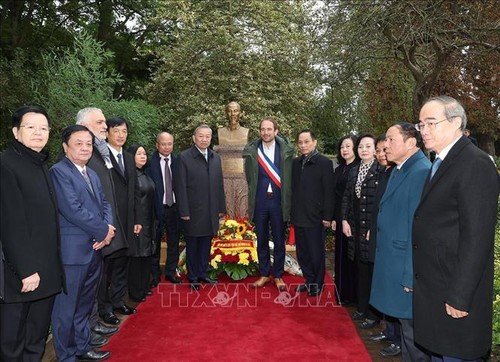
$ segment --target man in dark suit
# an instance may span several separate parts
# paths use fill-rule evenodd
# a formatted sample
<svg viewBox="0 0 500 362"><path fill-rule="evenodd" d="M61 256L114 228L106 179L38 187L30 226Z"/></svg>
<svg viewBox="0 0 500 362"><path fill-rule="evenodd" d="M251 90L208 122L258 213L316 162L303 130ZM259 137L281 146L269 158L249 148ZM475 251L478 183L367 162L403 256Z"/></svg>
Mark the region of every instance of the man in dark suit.
<svg viewBox="0 0 500 362"><path fill-rule="evenodd" d="M209 263L211 240L218 230L219 226L219 218L223 216L226 211L221 160L219 155L213 152L209 147L212 135L212 131L208 125L202 124L195 129L193 136L193 146L185 150L179 155L178 172L174 187L179 212L186 242L186 251L188 278L192 289L197 291L202 283L213 284L217 281L206 276Z"/></svg>
<svg viewBox="0 0 500 362"><path fill-rule="evenodd" d="M498 174L488 155L471 143L462 133L466 126L467 119L463 106L456 100L445 95L429 99L423 106L420 112L418 128L421 133L426 148L436 152L436 157L421 197L420 203L415 213L413 228L414 298L414 317L415 341L437 355L435 361L480 361L492 346L492 318L494 259L494 238L499 190Z"/></svg>
<svg viewBox="0 0 500 362"><path fill-rule="evenodd" d="M124 230L118 218L118 212L113 180L111 173L113 166L111 162L110 151L106 142L107 130L106 119L101 109L92 107L88 107L80 110L77 114L76 119L76 123L86 126L94 135L94 141L92 155L87 165L96 172L100 180L106 200L111 204L113 218L115 229L115 235L111 244L103 248L102 252L103 256L109 255L127 247L127 242L125 238ZM99 321L97 298L90 320L92 335L92 345L98 346L108 342L103 336L108 336L116 332L118 328L114 326L106 326ZM112 312L107 315L107 323L119 324L119 320Z"/></svg>
<svg viewBox="0 0 500 362"><path fill-rule="evenodd" d="M167 254L164 272L166 280L176 284L182 281L176 276L176 270L179 259L179 217L175 194L173 190L174 181L176 177L177 155L172 153L174 145L174 138L170 133L164 132L160 132L157 137L156 142L157 151L152 154L149 164L146 169L146 174L148 174L154 182L156 186L155 191L155 210L158 221L158 227L155 238L155 254L152 260L152 286L156 286L160 280L161 275L160 266L160 245L164 230L166 230L167 244Z"/></svg>
<svg viewBox="0 0 500 362"><path fill-rule="evenodd" d="M114 229L111 208L104 196L98 175L86 165L92 154L93 135L85 126L73 125L63 130L63 148L66 156L53 166L50 171L58 203L61 244L61 252L66 278L67 292L57 295L52 313L52 331L54 346L58 360L63 361L78 359L93 360L104 360L110 356L110 352L92 350L90 344L90 326L89 319L94 303L98 284L102 269L102 255L100 250L111 243L114 233Z"/></svg>
<svg viewBox="0 0 500 362"><path fill-rule="evenodd" d="M292 195L291 222L294 226L297 250L297 257L306 282L297 288L298 292L308 291L308 296L317 296L322 292L324 284L325 269L325 228L330 226L333 219L333 172L332 161L318 153L316 148L317 142L315 135L311 130L304 130L297 136L297 144L302 155L293 160L292 169Z"/></svg>
<svg viewBox="0 0 500 362"><path fill-rule="evenodd" d="M138 197L136 186L136 171L134 157L127 152L123 148L128 136L128 123L124 118L114 117L106 120L107 130L107 140L110 153L109 155L112 166L110 172L114 188L114 192L117 209L117 220L123 231L126 247L111 253L105 253L103 278L98 291L98 304L99 314L106 323L115 324L117 318L115 312L124 315L136 314L136 309L124 303L128 279L128 265L129 258L127 254L129 242L140 232L142 227L134 221L139 219L135 212L135 204Z"/></svg>
<svg viewBox="0 0 500 362"><path fill-rule="evenodd" d="M274 282L278 290L283 291L287 288L283 279L285 255L285 226L290 217L291 197L291 173L292 163L295 151L287 140L278 136L279 127L274 119L263 119L259 126L260 137L248 143L244 148L243 153L245 174L248 185L248 207L250 219L255 223L256 229L260 277L252 286L256 288L262 287L271 281L271 273L274 278ZM270 227L274 246L273 254L274 258L272 269L269 242L269 231Z"/></svg>

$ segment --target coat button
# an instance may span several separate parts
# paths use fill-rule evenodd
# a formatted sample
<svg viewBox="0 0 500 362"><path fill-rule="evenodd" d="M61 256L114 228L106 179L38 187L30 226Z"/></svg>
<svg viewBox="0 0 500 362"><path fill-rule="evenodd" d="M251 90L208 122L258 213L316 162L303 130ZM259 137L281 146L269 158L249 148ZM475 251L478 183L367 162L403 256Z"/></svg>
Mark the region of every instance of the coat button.
<svg viewBox="0 0 500 362"><path fill-rule="evenodd" d="M415 279L419 279L419 275L417 272L415 275Z"/></svg>
<svg viewBox="0 0 500 362"><path fill-rule="evenodd" d="M413 245L414 250L415 249L417 249L417 245L415 242Z"/></svg>

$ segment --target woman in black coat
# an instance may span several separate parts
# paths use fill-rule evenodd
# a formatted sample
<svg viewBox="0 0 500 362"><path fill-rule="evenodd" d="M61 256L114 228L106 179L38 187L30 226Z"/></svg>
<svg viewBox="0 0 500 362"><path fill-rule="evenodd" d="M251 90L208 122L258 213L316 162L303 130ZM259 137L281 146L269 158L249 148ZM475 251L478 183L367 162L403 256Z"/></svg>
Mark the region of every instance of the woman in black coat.
<svg viewBox="0 0 500 362"><path fill-rule="evenodd" d="M127 151L133 155L135 160L137 176L136 186L139 194L139 197L135 205L138 218L138 223L142 225L142 230L130 243L128 252L130 257L128 283L128 289L129 297L135 301L144 301L145 297L152 294L150 290L151 258L154 252L153 241L156 228L155 221L154 201L155 193L155 185L152 179L144 173L144 169L147 163L148 159L146 151L144 147L136 144L129 147Z"/></svg>
<svg viewBox="0 0 500 362"><path fill-rule="evenodd" d="M356 263L357 279L357 310L353 315L353 319L358 320L364 319L360 328L372 328L379 320L370 309L369 300L373 270L373 264L369 258L369 234L372 212L374 207L375 197L379 181L379 174L383 171L383 167L375 160L375 139L372 135L366 134L359 137L356 143L356 149L361 162L350 170L341 208L343 234L349 237L348 246L348 258Z"/></svg>
<svg viewBox="0 0 500 362"><path fill-rule="evenodd" d="M355 274L356 269L354 264L347 256L347 252L348 238L342 233L342 226L341 205L346 186L349 173L352 168L359 164L359 160L355 151L354 146L357 140L356 135L346 135L339 140L337 156L339 166L335 169L333 182L334 192L334 220L332 223L332 229L335 233L335 260L334 264L335 274L335 284L340 304L349 304L356 301Z"/></svg>
<svg viewBox="0 0 500 362"><path fill-rule="evenodd" d="M45 347L55 295L62 291L64 283L64 273L60 256L60 244L57 206L53 187L46 163L49 155L44 148L49 138L50 120L45 110L39 107L26 106L14 111L12 118L12 131L15 138L0 156L0 213L1 235L4 265L1 271L4 277L4 303L0 303L0 361L41 360Z"/></svg>

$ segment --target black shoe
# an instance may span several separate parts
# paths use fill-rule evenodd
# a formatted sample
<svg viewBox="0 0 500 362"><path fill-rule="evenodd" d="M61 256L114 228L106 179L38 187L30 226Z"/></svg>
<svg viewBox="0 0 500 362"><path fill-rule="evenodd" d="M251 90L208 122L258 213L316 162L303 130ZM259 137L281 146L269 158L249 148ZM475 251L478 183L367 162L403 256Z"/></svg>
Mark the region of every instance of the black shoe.
<svg viewBox="0 0 500 362"><path fill-rule="evenodd" d="M207 277L203 278L201 278L200 277L199 282L209 284L217 284L218 282L218 280L216 279L214 279Z"/></svg>
<svg viewBox="0 0 500 362"><path fill-rule="evenodd" d="M181 279L180 279L176 276L166 275L165 278L166 281L170 281L170 282L175 284L179 284L181 283Z"/></svg>
<svg viewBox="0 0 500 362"><path fill-rule="evenodd" d="M301 293L301 292L305 292L309 290L307 284L303 284L299 285L296 289L296 292Z"/></svg>
<svg viewBox="0 0 500 362"><path fill-rule="evenodd" d="M147 299L144 297L140 298L136 298L129 295L129 299L135 302L140 303L145 301Z"/></svg>
<svg viewBox="0 0 500 362"><path fill-rule="evenodd" d="M353 313L352 312L351 318L354 320L361 320L365 319L366 315L365 314L358 311L357 311Z"/></svg>
<svg viewBox="0 0 500 362"><path fill-rule="evenodd" d="M196 282L192 282L191 284L190 282L190 288L193 290L198 291L200 288L200 284Z"/></svg>
<svg viewBox="0 0 500 362"><path fill-rule="evenodd" d="M157 287L158 283L159 285L160 280L158 279L153 279L150 284L151 288L153 288Z"/></svg>
<svg viewBox="0 0 500 362"><path fill-rule="evenodd" d="M380 323L380 320L366 319L360 323L360 328L363 329L370 329L374 327Z"/></svg>
<svg viewBox="0 0 500 362"><path fill-rule="evenodd" d="M95 351L91 350L82 355L78 355L77 354L76 359L80 361L100 361L108 359L111 355L111 352L107 351Z"/></svg>
<svg viewBox="0 0 500 362"><path fill-rule="evenodd" d="M323 287L322 285L318 287L317 285L313 284L309 286L309 289L308 296L314 297L320 295L323 291Z"/></svg>
<svg viewBox="0 0 500 362"><path fill-rule="evenodd" d="M95 348L101 347L107 344L108 343L108 339L106 337L93 333L91 333L90 344L91 347L97 347Z"/></svg>
<svg viewBox="0 0 500 362"><path fill-rule="evenodd" d="M108 336L112 335L118 331L118 327L109 327L104 325L99 322L97 322L97 324L91 328L91 331L97 334L104 336Z"/></svg>
<svg viewBox="0 0 500 362"><path fill-rule="evenodd" d="M120 314L125 315L129 315L134 314L136 313L136 309L125 304L123 304L123 305L117 308L113 308L114 311Z"/></svg>
<svg viewBox="0 0 500 362"><path fill-rule="evenodd" d="M379 353L384 357L390 357L397 356L401 354L401 347L394 344L391 344L391 345L382 349Z"/></svg>
<svg viewBox="0 0 500 362"><path fill-rule="evenodd" d="M121 322L120 321L114 313L110 312L108 313L107 313L100 315L101 319L105 322L104 323L112 325L117 325Z"/></svg>
<svg viewBox="0 0 500 362"><path fill-rule="evenodd" d="M152 294L154 293L150 290L149 289L146 293L146 297L154 295Z"/></svg>
<svg viewBox="0 0 500 362"><path fill-rule="evenodd" d="M388 340L387 336L382 332L378 332L370 335L366 337L367 340L376 342L377 341L384 341Z"/></svg>

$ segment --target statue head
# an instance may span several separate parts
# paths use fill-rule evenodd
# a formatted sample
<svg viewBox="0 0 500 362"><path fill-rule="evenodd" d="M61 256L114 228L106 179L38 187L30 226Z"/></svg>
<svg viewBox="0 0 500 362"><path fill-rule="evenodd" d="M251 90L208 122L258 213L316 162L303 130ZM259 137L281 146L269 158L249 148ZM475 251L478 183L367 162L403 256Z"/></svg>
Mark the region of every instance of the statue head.
<svg viewBox="0 0 500 362"><path fill-rule="evenodd" d="M241 109L239 104L237 102L233 101L228 103L225 107L225 111L228 121L228 128L232 130L236 129L239 125L239 121L241 113Z"/></svg>

